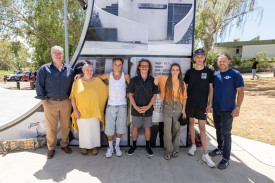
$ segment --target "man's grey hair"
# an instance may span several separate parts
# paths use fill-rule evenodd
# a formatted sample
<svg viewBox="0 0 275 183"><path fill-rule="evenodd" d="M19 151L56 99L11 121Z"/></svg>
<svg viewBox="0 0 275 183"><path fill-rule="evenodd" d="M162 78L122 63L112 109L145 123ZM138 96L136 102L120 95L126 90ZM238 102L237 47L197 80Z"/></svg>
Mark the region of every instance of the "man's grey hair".
<svg viewBox="0 0 275 183"><path fill-rule="evenodd" d="M65 50L61 47L56 45L52 47L51 50L51 54L55 53L54 52L54 50L59 50L63 52L61 53L65 53L63 51Z"/></svg>

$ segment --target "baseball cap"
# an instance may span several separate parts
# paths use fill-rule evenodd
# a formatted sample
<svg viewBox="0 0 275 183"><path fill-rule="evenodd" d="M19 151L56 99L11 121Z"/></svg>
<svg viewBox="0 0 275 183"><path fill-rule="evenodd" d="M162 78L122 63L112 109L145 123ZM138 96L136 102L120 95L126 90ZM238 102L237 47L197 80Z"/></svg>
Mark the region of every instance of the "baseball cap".
<svg viewBox="0 0 275 183"><path fill-rule="evenodd" d="M193 56L194 57L201 54L205 55L205 53L203 49L198 49L194 51Z"/></svg>

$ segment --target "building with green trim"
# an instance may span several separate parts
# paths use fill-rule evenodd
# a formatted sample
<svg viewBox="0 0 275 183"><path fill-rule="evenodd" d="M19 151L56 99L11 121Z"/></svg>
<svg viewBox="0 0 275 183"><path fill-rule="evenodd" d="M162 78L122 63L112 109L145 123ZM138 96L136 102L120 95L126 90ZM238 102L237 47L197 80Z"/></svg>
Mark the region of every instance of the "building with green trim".
<svg viewBox="0 0 275 183"><path fill-rule="evenodd" d="M267 55L267 57L275 57L275 40L256 40L260 38L258 37L250 41L239 41L239 39L236 39L232 42L215 43L214 46L214 52L220 54L218 53L230 52L230 56L233 57L235 56L240 57L243 59L247 58L251 58L255 57L258 52L266 51Z"/></svg>

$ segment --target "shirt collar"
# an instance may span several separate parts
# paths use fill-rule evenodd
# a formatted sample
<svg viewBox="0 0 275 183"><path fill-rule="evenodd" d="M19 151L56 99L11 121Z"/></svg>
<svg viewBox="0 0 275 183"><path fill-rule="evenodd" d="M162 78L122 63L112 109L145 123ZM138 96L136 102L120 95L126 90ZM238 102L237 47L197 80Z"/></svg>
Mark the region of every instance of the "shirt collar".
<svg viewBox="0 0 275 183"><path fill-rule="evenodd" d="M61 70L65 69L66 67L67 69L67 65L65 63L61 63L64 65L62 65L62 69ZM53 63L53 60L50 65L51 66L55 67Z"/></svg>

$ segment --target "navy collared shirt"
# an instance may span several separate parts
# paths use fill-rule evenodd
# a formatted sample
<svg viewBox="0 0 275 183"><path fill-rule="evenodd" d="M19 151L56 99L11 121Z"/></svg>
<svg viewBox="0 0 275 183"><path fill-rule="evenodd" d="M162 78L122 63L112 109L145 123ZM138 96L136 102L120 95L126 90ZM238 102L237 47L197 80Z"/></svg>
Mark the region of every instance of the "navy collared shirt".
<svg viewBox="0 0 275 183"><path fill-rule="evenodd" d="M146 79L145 82L142 78L141 75L139 75L132 78L128 87L128 93L132 93L137 106L141 107L143 106L147 106L150 102L154 94L158 94L158 88L154 83L154 79L153 77L149 75ZM135 110L133 106L132 107L131 114L134 116L145 116L147 117L152 116L154 108L153 109L153 104L150 109L145 112L145 115L140 113Z"/></svg>
<svg viewBox="0 0 275 183"><path fill-rule="evenodd" d="M47 97L55 99L62 99L70 96L71 89L74 79L74 72L72 68L68 65L64 63L60 72L53 64L53 62L50 63L44 64L44 65L40 67L37 73L36 82L36 90L37 96L34 98L37 98L43 100Z"/></svg>

